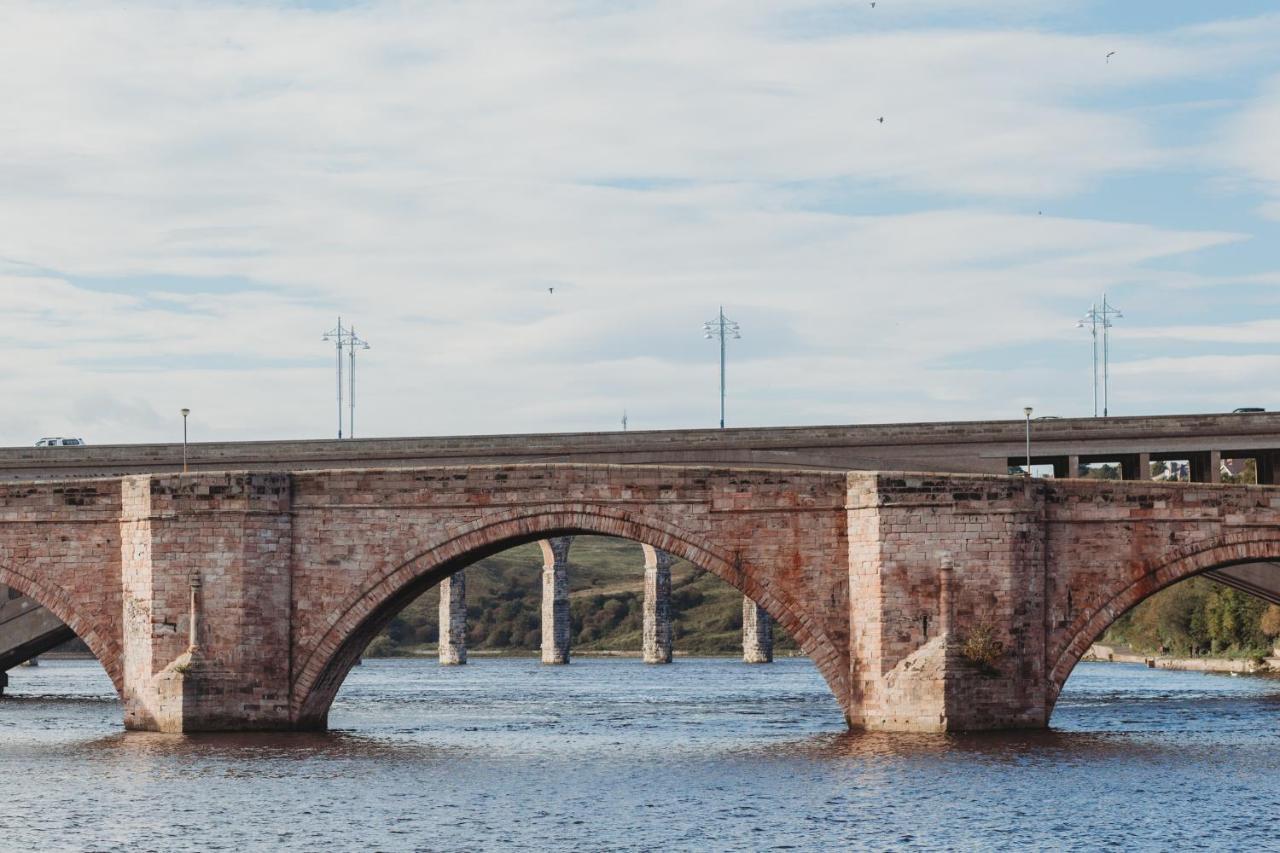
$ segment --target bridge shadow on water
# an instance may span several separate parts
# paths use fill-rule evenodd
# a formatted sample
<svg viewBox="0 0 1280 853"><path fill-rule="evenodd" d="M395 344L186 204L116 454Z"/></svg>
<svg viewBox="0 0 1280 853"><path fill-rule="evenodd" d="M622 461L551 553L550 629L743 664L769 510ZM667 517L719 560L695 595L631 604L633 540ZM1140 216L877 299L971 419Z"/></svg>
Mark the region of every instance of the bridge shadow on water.
<svg viewBox="0 0 1280 853"><path fill-rule="evenodd" d="M186 763L228 763L227 775L236 775L235 765L273 766L279 764L301 764L319 760L332 774L335 763L396 762L427 764L456 761L462 751L450 746L408 741L398 741L344 732L298 732L202 733L178 735L123 731L106 736L85 740L69 746L69 752L90 755L110 754L115 758ZM262 775L257 770L244 775Z"/></svg>
<svg viewBox="0 0 1280 853"><path fill-rule="evenodd" d="M1176 745L1165 743L1142 744L1125 737L1105 733L1062 732L1051 730L952 734L913 734L870 732L845 732L817 735L799 740L781 741L744 749L741 753L764 758L806 759L837 762L853 760L868 764L892 761L931 760L943 757L992 763L1024 764L1029 760L1043 761L1065 758L1080 762L1106 761L1121 758L1132 761L1136 749L1154 758L1179 751Z"/></svg>

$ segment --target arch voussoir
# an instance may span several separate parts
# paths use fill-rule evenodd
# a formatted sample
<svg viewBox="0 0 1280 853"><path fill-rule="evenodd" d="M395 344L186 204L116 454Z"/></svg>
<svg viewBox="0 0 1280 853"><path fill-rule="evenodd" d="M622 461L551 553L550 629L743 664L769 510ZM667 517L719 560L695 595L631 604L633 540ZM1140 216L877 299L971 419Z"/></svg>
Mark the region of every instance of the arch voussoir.
<svg viewBox="0 0 1280 853"><path fill-rule="evenodd" d="M123 694L124 679L122 650L118 638L111 632L103 632L99 626L105 614L96 613L82 603L74 603L63 587L51 584L44 578L0 565L0 583L13 589L45 608L66 625L80 639L84 642L104 668L118 693Z"/></svg>
<svg viewBox="0 0 1280 853"><path fill-rule="evenodd" d="M739 553L725 554L695 533L682 530L662 519L615 507L575 502L568 504L529 505L507 514L476 519L452 529L451 536L401 560L370 578L369 583L334 611L334 617L313 649L299 665L291 693L292 712L302 725L322 726L339 685L367 643L407 601L475 559L520 543L558 534L581 533L613 536L637 541L681 557L714 574L760 603L798 642L837 692L844 689L846 676L839 651L813 623L791 593L749 568Z"/></svg>
<svg viewBox="0 0 1280 853"><path fill-rule="evenodd" d="M1233 532L1211 540L1174 547L1147 562L1141 570L1128 576L1104 603L1080 615L1069 629L1069 638L1059 652L1051 658L1048 678L1051 698L1056 698L1072 671L1093 644L1116 620L1150 596L1181 581L1208 571L1236 564L1280 559L1280 529L1264 527Z"/></svg>

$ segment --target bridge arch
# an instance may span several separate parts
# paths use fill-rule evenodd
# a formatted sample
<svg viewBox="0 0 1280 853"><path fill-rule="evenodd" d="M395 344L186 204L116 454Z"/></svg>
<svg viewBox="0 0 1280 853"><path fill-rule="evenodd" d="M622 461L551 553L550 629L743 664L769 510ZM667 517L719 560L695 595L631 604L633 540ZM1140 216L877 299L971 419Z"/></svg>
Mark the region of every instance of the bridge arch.
<svg viewBox="0 0 1280 853"><path fill-rule="evenodd" d="M122 649L111 627L118 623L117 619L103 618L103 614L90 613L84 608L75 606L62 587L48 582L45 578L0 564L0 583L15 590L48 610L84 642L108 674L118 694L123 697L124 678Z"/></svg>
<svg viewBox="0 0 1280 853"><path fill-rule="evenodd" d="M297 669L290 699L299 728L325 728L329 708L350 669L354 666L366 646L399 611L432 586L478 560L522 544L566 535L601 535L630 540L648 548L661 549L710 572L758 602L789 634L818 667L839 701L848 675L840 667L845 658L826 635L814 630L812 620L804 618L804 610L781 585L767 582L760 569L749 564L738 553L725 553L703 537L642 514L601 506L576 504L571 508L553 507L516 510L459 528L450 538L406 558L375 579L336 610L339 614Z"/></svg>
<svg viewBox="0 0 1280 853"><path fill-rule="evenodd" d="M1148 561L1141 570L1130 575L1127 581L1117 586L1105 602L1084 612L1071 624L1065 641L1050 658L1048 677L1050 712L1071 673L1090 647L1120 617L1154 594L1181 581L1214 570L1236 565L1280 560L1280 530L1254 530L1246 533L1233 533L1219 538L1182 547Z"/></svg>

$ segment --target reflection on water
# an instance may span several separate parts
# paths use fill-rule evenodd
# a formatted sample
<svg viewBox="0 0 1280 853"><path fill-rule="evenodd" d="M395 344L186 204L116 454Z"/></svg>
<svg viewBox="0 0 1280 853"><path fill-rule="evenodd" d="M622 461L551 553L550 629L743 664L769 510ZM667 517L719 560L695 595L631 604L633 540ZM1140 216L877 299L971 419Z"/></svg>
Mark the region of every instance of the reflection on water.
<svg viewBox="0 0 1280 853"><path fill-rule="evenodd" d="M1272 846L1280 816L1280 682L1100 664L1082 664L1064 691L1050 731L936 736L850 734L822 680L806 660L784 660L770 667L749 667L730 660L680 660L671 667L646 667L633 660L581 660L568 667L543 667L529 659L479 659L464 668L441 668L428 661L371 661L353 671L333 710L331 734L165 736L122 732L119 706L104 672L93 662L56 662L12 672L10 695L0 700L0 842L2 849L142 850L587 848L618 849L914 848Z"/></svg>

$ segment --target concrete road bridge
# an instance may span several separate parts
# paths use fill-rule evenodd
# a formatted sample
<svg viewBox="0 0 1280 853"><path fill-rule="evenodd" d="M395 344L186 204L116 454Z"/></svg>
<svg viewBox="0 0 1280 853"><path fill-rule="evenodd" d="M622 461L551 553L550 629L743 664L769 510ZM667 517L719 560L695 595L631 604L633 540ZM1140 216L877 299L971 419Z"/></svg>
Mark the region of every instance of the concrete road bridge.
<svg viewBox="0 0 1280 853"><path fill-rule="evenodd" d="M94 650L122 697L127 728L166 731L324 728L333 696L367 644L406 603L478 559L525 542L544 541L553 575L565 537L592 533L634 540L658 553L684 558L735 586L788 631L821 672L853 728L928 731L1045 726L1072 667L1113 620L1155 591L1192 575L1280 560L1280 489L1263 486L706 466L554 463L317 470L168 473L0 484L0 581L44 606Z"/></svg>
<svg viewBox="0 0 1280 853"><path fill-rule="evenodd" d="M198 443L188 447L191 471L288 470L550 463L678 465L833 470L889 470L1003 474L1025 460L1023 420L902 424L608 432L374 439ZM1080 464L1113 463L1130 479L1145 479L1143 462L1179 460L1188 463L1194 481L1217 482L1222 458L1257 459L1261 483L1278 484L1276 460L1280 449L1280 413L1033 420L1033 464L1053 467L1058 477L1074 476ZM180 444L0 448L0 481L111 476L181 471L183 449Z"/></svg>

